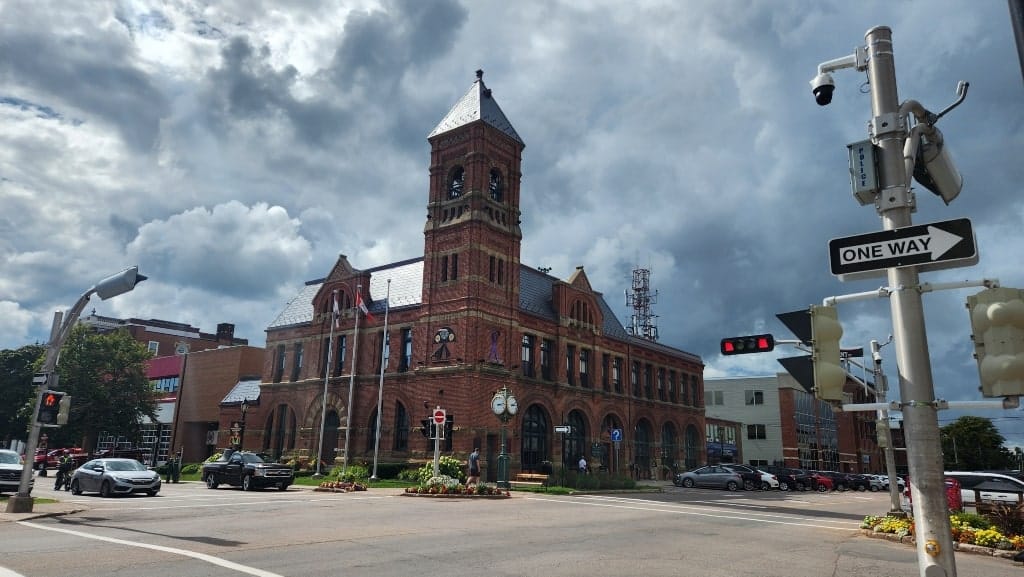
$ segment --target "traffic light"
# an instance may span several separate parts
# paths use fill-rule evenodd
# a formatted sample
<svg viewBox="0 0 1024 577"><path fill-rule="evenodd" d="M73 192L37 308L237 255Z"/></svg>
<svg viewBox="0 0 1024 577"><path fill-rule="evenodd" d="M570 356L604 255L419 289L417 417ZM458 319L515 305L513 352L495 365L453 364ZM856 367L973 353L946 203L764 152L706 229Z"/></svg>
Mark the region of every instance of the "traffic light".
<svg viewBox="0 0 1024 577"><path fill-rule="evenodd" d="M987 289L967 298L967 306L969 310L982 394L986 397L998 397L1024 395L1024 290L1000 287Z"/></svg>
<svg viewBox="0 0 1024 577"><path fill-rule="evenodd" d="M37 422L44 425L57 425L61 401L64 396L64 392L60 392L48 390L44 392L37 417Z"/></svg>
<svg viewBox="0 0 1024 577"><path fill-rule="evenodd" d="M815 396L822 400L838 402L843 401L843 388L847 379L846 369L841 365L840 340L843 333L835 306L811 305L809 310L811 329L811 343L815 390Z"/></svg>
<svg viewBox="0 0 1024 577"><path fill-rule="evenodd" d="M72 397L69 395L63 395L63 398L60 400L57 418L57 424L62 425L68 424Z"/></svg>
<svg viewBox="0 0 1024 577"><path fill-rule="evenodd" d="M421 419L421 425L420 429L421 433L424 437L430 437L431 435L432 421L429 419Z"/></svg>
<svg viewBox="0 0 1024 577"><path fill-rule="evenodd" d="M720 350L722 355L731 355L769 352L773 350L775 345L775 341L772 334L761 334L755 335L726 338L721 339Z"/></svg>

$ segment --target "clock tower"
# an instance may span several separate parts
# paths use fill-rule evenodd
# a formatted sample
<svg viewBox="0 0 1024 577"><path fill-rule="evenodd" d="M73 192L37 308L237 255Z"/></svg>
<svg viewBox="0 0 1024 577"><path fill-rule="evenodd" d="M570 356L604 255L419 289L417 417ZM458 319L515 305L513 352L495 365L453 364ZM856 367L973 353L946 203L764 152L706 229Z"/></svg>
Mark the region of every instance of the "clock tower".
<svg viewBox="0 0 1024 577"><path fill-rule="evenodd" d="M520 224L520 189L522 152L525 146L484 83L482 70L477 70L475 82L428 136L431 147L430 179L425 235L422 305L422 325L428 333L416 341L432 348L426 356L434 363L451 362L459 358L469 362L484 361L503 365L519 352L511 337L518 320L521 233ZM438 347L438 334L449 340Z"/></svg>

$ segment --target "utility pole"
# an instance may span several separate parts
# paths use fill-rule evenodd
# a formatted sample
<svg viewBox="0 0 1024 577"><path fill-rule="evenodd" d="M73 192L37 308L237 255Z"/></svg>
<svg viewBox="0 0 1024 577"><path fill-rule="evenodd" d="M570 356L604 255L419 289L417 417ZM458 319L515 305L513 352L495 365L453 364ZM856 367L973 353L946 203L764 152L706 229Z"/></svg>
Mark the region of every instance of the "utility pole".
<svg viewBox="0 0 1024 577"><path fill-rule="evenodd" d="M907 452L914 506L914 522L918 564L921 577L955 577L956 571L942 468L942 448L939 438L939 422L937 409L920 291L900 290L890 297L903 416L908 445L915 449ZM876 26L865 33L868 56L868 81L871 86L871 135L879 152L879 194L876 204L885 231L910 225L915 200L909 188L902 147L907 136L907 126L900 114L896 86L896 67L893 55L892 31L888 26ZM889 286L914 288L920 284L917 266L887 269Z"/></svg>
<svg viewBox="0 0 1024 577"><path fill-rule="evenodd" d="M903 515L898 484L892 436L889 419L888 409L879 409L877 416L877 430L879 443L883 448L891 502L890 515ZM875 381L876 400L883 404L887 402L888 383L882 367L882 358L880 352L881 346L877 340L871 340L870 345L874 366L873 373Z"/></svg>

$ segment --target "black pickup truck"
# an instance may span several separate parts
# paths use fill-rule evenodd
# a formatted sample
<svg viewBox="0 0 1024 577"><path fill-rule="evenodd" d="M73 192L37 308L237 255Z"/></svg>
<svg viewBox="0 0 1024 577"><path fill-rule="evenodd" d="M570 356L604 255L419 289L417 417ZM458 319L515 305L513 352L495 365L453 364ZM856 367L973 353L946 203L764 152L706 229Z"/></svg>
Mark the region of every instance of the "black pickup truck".
<svg viewBox="0 0 1024 577"><path fill-rule="evenodd" d="M285 490L294 482L294 471L290 466L278 463L264 461L260 456L252 452L226 452L219 460L203 464L201 477L209 489L216 489L221 483L239 487L247 491L269 487L276 487L281 491Z"/></svg>

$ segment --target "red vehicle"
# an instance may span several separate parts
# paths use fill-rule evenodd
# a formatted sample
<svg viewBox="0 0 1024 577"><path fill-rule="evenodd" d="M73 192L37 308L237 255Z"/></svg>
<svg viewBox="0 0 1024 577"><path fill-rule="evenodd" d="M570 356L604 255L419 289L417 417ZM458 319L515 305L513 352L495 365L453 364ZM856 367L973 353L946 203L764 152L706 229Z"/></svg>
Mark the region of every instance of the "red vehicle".
<svg viewBox="0 0 1024 577"><path fill-rule="evenodd" d="M950 511L963 511L963 503L960 483L957 479L950 477L945 477L945 490L947 501L947 506ZM908 474L906 477L906 487L903 492L905 500L904 508L912 511L912 499L910 478Z"/></svg>
<svg viewBox="0 0 1024 577"><path fill-rule="evenodd" d="M47 450L37 449L34 461L34 469L43 471L48 468L57 468L59 460L65 451L69 452L73 462L74 467L78 467L91 458L83 449L76 447Z"/></svg>
<svg viewBox="0 0 1024 577"><path fill-rule="evenodd" d="M827 492L834 489L834 484L832 478L817 472L808 471L812 477L815 489L820 492Z"/></svg>

